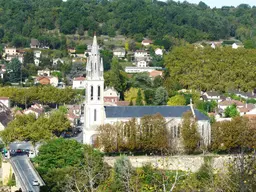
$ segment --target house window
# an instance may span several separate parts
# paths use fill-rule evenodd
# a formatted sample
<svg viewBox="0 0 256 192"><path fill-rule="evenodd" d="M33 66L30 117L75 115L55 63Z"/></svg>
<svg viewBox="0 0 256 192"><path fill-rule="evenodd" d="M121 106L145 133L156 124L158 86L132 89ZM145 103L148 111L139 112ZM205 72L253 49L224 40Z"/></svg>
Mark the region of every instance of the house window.
<svg viewBox="0 0 256 192"><path fill-rule="evenodd" d="M100 100L100 95L101 93L100 86L98 86L98 100Z"/></svg>
<svg viewBox="0 0 256 192"><path fill-rule="evenodd" d="M82 83L82 81L80 81L80 86Z"/></svg>
<svg viewBox="0 0 256 192"><path fill-rule="evenodd" d="M204 125L202 125L202 136L204 136Z"/></svg>
<svg viewBox="0 0 256 192"><path fill-rule="evenodd" d="M93 86L91 86L91 100L93 100Z"/></svg>
<svg viewBox="0 0 256 192"><path fill-rule="evenodd" d="M98 120L97 119L96 114L97 112L95 108L94 111L94 121Z"/></svg>

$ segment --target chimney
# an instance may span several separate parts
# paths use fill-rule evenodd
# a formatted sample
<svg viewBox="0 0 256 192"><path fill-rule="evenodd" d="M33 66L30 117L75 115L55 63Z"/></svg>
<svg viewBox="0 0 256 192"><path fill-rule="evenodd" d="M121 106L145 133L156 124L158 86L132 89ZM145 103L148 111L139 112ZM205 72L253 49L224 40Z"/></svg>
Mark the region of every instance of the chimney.
<svg viewBox="0 0 256 192"><path fill-rule="evenodd" d="M193 106L192 99L191 97L190 102L190 107L194 118L196 118Z"/></svg>

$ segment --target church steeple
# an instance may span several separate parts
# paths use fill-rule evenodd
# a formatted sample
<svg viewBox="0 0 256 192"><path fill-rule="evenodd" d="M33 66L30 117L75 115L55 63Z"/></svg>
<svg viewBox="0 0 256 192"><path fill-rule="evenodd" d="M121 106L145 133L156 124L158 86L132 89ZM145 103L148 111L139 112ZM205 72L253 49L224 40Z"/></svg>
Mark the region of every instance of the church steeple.
<svg viewBox="0 0 256 192"><path fill-rule="evenodd" d="M98 126L103 124L104 122L105 113L104 108L104 95L103 97L104 89L104 81L103 74L104 70L103 65L103 61L101 57L100 56L99 47L97 43L97 39L96 35L94 35L91 53L87 60L86 73L87 73L86 77L85 96L86 94L85 101L85 106L84 113L85 117L84 119L83 138L83 142L87 144L93 144L94 142L94 137L97 133L97 128Z"/></svg>
<svg viewBox="0 0 256 192"><path fill-rule="evenodd" d="M92 47L91 54L89 57L87 61L87 65L86 70L87 76L86 74L87 79L92 79L97 80L103 79L103 62L101 58L100 57L99 47L97 43L97 38L95 33L94 35Z"/></svg>

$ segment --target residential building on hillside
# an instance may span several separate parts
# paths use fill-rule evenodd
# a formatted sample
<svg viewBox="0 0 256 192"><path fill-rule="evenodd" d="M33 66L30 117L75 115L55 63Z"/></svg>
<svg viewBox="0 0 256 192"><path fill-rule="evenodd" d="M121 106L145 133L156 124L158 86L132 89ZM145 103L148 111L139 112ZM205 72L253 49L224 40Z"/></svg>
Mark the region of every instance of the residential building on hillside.
<svg viewBox="0 0 256 192"><path fill-rule="evenodd" d="M5 55L14 56L18 55L17 54L17 50L16 47L5 47L4 51Z"/></svg>
<svg viewBox="0 0 256 192"><path fill-rule="evenodd" d="M102 59L100 57L99 48L97 44L96 36L94 36L92 48L92 55L88 59L86 70L87 75L86 86L86 95L84 112L85 116L85 121L83 131L83 142L87 144L93 144L97 138L98 132L97 130L98 126L109 123L113 124L117 122L124 122L128 121L134 117L139 124L141 118L146 115L153 115L158 113L162 115L166 120L167 124L166 125L168 129L173 135L178 140L179 140L178 136L180 132L180 128L182 123L182 117L184 113L190 111L197 120L198 126L198 131L203 141L206 146L210 144L211 138L211 127L209 118L198 110L194 109L192 104L189 106L121 106L104 106L104 79L103 74L104 72Z"/></svg>
<svg viewBox="0 0 256 192"><path fill-rule="evenodd" d="M149 76L152 80L153 79L158 76L162 76L161 77L163 76L163 71L154 70L154 71L149 72Z"/></svg>
<svg viewBox="0 0 256 192"><path fill-rule="evenodd" d="M27 114L26 115L30 114L34 114L36 117L37 118L42 114L44 113L44 109L42 105L40 104L33 104L35 105L31 105L31 107L27 109L23 110L23 114Z"/></svg>
<svg viewBox="0 0 256 192"><path fill-rule="evenodd" d="M134 52L134 56L135 60L139 58L147 58L149 56L147 51L143 50L137 50Z"/></svg>
<svg viewBox="0 0 256 192"><path fill-rule="evenodd" d="M64 61L61 59L59 58L55 58L57 59L53 59L53 66L55 66L59 63L64 64Z"/></svg>
<svg viewBox="0 0 256 192"><path fill-rule="evenodd" d="M217 92L213 91L208 91L210 92L204 92L202 95L203 100L208 101L214 101L219 102L223 100L221 96L222 95Z"/></svg>
<svg viewBox="0 0 256 192"><path fill-rule="evenodd" d="M35 78L35 84L47 85L51 85L55 87L57 87L59 82L57 77L51 76L39 76Z"/></svg>
<svg viewBox="0 0 256 192"><path fill-rule="evenodd" d="M125 58L126 52L124 48L117 48L113 50L113 55L119 58Z"/></svg>
<svg viewBox="0 0 256 192"><path fill-rule="evenodd" d="M128 66L130 67L125 67L125 72L128 73L141 73L146 72L151 73L153 71L158 70L162 70L162 68L160 67L132 67Z"/></svg>
<svg viewBox="0 0 256 192"><path fill-rule="evenodd" d="M163 50L159 48L158 48L156 49L155 50L155 55L162 56L163 56Z"/></svg>
<svg viewBox="0 0 256 192"><path fill-rule="evenodd" d="M148 39L145 39L140 43L144 46L148 46L152 44L153 43L152 40Z"/></svg>
<svg viewBox="0 0 256 192"><path fill-rule="evenodd" d="M106 87L104 91L104 100L105 106L107 103L111 103L111 104L115 103L119 101L120 95L113 87Z"/></svg>
<svg viewBox="0 0 256 192"><path fill-rule="evenodd" d="M86 85L85 87L86 79L87 78L80 76L82 77L77 77L73 79L72 84L72 89L85 89Z"/></svg>
<svg viewBox="0 0 256 192"><path fill-rule="evenodd" d="M36 39L32 38L30 44L30 48L33 49L40 48L40 42Z"/></svg>
<svg viewBox="0 0 256 192"><path fill-rule="evenodd" d="M38 76L50 76L51 72L47 67L46 69L42 70L38 70L37 73Z"/></svg>

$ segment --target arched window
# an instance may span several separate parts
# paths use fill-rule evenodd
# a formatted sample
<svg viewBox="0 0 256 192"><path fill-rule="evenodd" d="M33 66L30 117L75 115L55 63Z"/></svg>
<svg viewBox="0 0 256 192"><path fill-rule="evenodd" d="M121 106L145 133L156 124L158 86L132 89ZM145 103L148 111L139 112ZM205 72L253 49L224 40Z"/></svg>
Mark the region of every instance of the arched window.
<svg viewBox="0 0 256 192"><path fill-rule="evenodd" d="M96 109L94 109L94 121L98 120L97 119L97 115L96 117L97 113Z"/></svg>
<svg viewBox="0 0 256 192"><path fill-rule="evenodd" d="M178 125L177 136L179 139L180 137L180 125Z"/></svg>
<svg viewBox="0 0 256 192"><path fill-rule="evenodd" d="M202 136L204 136L204 125L202 125Z"/></svg>
<svg viewBox="0 0 256 192"><path fill-rule="evenodd" d="M91 86L91 100L93 100L93 86Z"/></svg>
<svg viewBox="0 0 256 192"><path fill-rule="evenodd" d="M100 86L98 86L98 100L100 100L101 93Z"/></svg>
<svg viewBox="0 0 256 192"><path fill-rule="evenodd" d="M174 129L174 138L178 137L177 136L177 129L175 124Z"/></svg>

